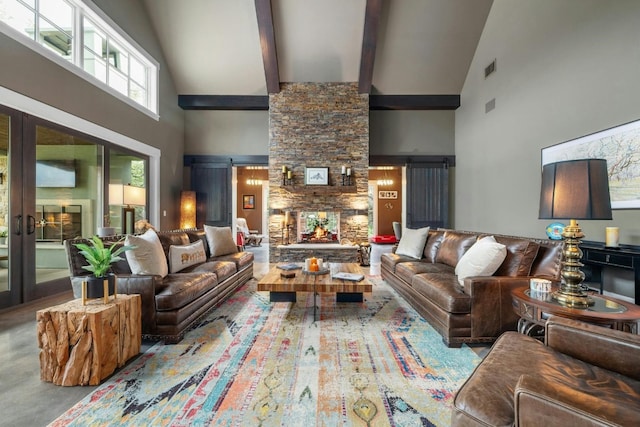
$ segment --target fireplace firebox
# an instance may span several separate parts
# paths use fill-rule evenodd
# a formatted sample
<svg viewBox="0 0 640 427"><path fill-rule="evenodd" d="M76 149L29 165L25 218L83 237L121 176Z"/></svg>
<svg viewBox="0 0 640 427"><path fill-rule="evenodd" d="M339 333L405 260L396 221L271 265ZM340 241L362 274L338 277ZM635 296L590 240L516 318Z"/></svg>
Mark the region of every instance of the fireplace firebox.
<svg viewBox="0 0 640 427"><path fill-rule="evenodd" d="M340 242L340 213L333 211L301 211L297 213L297 243L336 243Z"/></svg>

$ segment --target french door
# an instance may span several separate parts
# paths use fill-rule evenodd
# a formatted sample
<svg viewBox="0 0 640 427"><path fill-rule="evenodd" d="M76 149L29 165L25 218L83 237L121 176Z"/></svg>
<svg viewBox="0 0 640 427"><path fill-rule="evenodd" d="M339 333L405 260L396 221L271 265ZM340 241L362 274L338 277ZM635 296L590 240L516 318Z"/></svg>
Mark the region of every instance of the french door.
<svg viewBox="0 0 640 427"><path fill-rule="evenodd" d="M67 258L63 242L67 239L91 236L110 219L117 232L122 232L121 213L124 209L123 186L147 187L148 158L88 135L0 105L0 309L70 289ZM135 213L133 221L147 217L146 212L147 201L126 207Z"/></svg>

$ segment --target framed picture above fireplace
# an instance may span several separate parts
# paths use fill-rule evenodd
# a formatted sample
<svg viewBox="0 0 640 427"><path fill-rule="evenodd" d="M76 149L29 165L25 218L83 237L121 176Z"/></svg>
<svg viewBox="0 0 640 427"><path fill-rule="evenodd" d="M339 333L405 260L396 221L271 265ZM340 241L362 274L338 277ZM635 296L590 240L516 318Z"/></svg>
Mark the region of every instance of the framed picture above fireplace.
<svg viewBox="0 0 640 427"><path fill-rule="evenodd" d="M329 185L329 167L305 167L305 185Z"/></svg>

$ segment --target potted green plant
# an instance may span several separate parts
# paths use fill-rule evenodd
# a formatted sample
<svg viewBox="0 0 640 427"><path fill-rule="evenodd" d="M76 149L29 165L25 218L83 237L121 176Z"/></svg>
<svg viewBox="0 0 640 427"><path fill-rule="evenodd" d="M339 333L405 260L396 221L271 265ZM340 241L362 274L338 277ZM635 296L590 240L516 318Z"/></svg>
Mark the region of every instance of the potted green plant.
<svg viewBox="0 0 640 427"><path fill-rule="evenodd" d="M109 295L113 294L115 287L115 275L110 274L111 264L124 259L119 255L135 247L130 245L117 245L124 240L124 238L106 247L99 236L95 235L89 239L90 244L81 243L75 244L89 265L81 267L84 269L93 273L92 275L87 277L87 298L99 298L104 296L103 288L104 280L108 280L108 285Z"/></svg>
<svg viewBox="0 0 640 427"><path fill-rule="evenodd" d="M4 229L0 229L0 244L7 244L8 230Z"/></svg>

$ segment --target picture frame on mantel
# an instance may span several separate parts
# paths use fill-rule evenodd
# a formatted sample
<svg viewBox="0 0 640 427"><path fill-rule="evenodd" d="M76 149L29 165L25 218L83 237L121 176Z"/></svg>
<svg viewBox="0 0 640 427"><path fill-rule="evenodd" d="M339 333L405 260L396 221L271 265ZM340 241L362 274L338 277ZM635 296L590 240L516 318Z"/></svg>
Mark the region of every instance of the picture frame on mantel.
<svg viewBox="0 0 640 427"><path fill-rule="evenodd" d="M329 185L329 167L305 167L305 185Z"/></svg>
<svg viewBox="0 0 640 427"><path fill-rule="evenodd" d="M640 209L640 159L632 153L640 153L640 120L617 126L541 149L542 165L561 161L591 158L604 158L607 162L612 209Z"/></svg>

